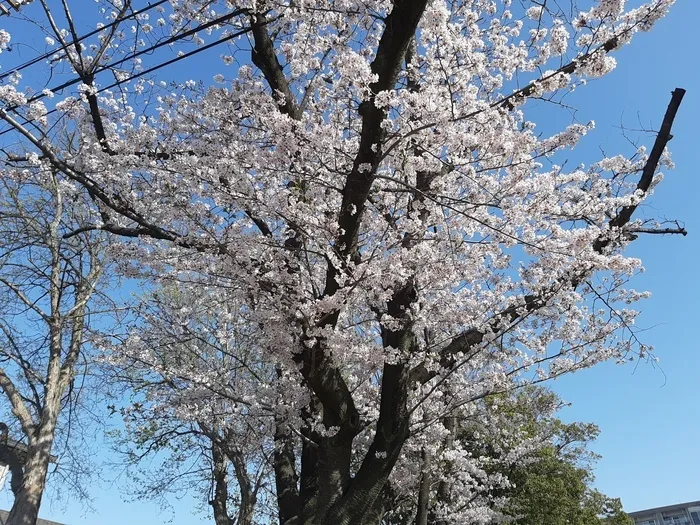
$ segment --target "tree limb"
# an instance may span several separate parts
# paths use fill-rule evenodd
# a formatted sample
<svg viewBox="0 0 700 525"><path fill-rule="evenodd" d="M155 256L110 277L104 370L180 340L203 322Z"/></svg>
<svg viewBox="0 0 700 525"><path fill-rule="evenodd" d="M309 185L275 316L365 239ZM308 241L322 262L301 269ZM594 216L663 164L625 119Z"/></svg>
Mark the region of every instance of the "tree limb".
<svg viewBox="0 0 700 525"><path fill-rule="evenodd" d="M18 419L25 435L29 440L33 439L35 433L36 425L28 409L15 385L11 379L1 367L0 370L0 387L9 401L12 408L12 412Z"/></svg>
<svg viewBox="0 0 700 525"><path fill-rule="evenodd" d="M637 185L637 190L643 194L649 190L655 173L666 145L671 138L671 128L681 102L685 93L685 89L677 88L672 93L671 99L664 116L661 127ZM486 331L476 328L471 328L451 340L440 352L440 363L443 368L449 369L455 364L454 356L459 353L465 354L484 340ZM510 324L519 318L545 306L549 297L529 295L524 297L521 305L509 307L493 317L489 324L490 331L498 331L504 322ZM614 239L609 233L621 230L631 220L632 216L638 205L630 205L622 208L613 219L609 220L608 227L593 244L593 250L601 254L605 248L611 245ZM439 373L427 370L424 365L418 365L412 371L412 381L426 382ZM555 293L560 287L566 285L576 288L583 280L586 272L581 272L571 277L568 283L561 282L550 292Z"/></svg>

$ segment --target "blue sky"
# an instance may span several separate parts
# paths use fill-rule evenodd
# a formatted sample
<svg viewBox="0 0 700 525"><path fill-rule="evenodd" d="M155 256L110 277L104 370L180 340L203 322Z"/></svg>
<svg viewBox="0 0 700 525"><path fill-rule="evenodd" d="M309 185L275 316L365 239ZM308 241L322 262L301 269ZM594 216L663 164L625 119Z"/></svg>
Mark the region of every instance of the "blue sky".
<svg viewBox="0 0 700 525"><path fill-rule="evenodd" d="M615 54L619 66L614 73L575 92L568 102L578 109L578 121L596 120L596 130L583 139L583 152L594 155L600 145L608 152L629 152L618 126L658 128L673 89L681 86L688 91L674 126L671 148L676 167L667 176L643 211L647 216L662 216L683 221L690 234L686 237L645 236L636 241L629 252L643 259L647 271L632 282L635 289L652 291L652 298L641 303L642 314L637 325L649 328L641 339L654 346L660 361L657 367L644 363L621 366L607 364L556 381L551 386L573 405L562 412L564 419L598 423L602 432L593 449L603 456L596 469L597 487L611 496L621 497L627 511L700 499L700 397L697 392L700 374L700 354L695 331L700 322L700 281L697 270L700 257L700 183L696 167L700 148L700 136L696 123L700 117L700 41L697 23L700 19L700 0L679 0L669 16L657 24L651 33L638 35L632 45ZM66 507L46 501L41 516L70 524L110 525L170 522L174 525L203 523L191 513L195 505L191 500L174 501L173 512L164 512L153 502L125 502L118 491L123 480L113 484L95 484L95 513L85 511L80 503L72 502ZM0 494L0 508L9 508L12 497L5 491ZM223 51L214 49L207 54L213 59ZM182 72L166 70L165 78ZM644 142L650 147L654 139L650 134Z"/></svg>
<svg viewBox="0 0 700 525"><path fill-rule="evenodd" d="M590 84L570 101L579 111L579 120L595 119L597 130L585 138L586 145L603 146L608 152L627 151L618 127L622 122L629 128L645 127L657 129L675 86L688 90L673 128L674 138L669 145L677 168L669 172L642 214L682 220L689 232L688 236L645 236L635 242L628 253L643 259L646 272L634 279L632 286L639 290L650 290L653 296L641 304L642 314L637 325L650 329L643 334L643 341L653 345L660 361L657 367L644 363L621 366L606 364L557 381L552 386L573 405L562 413L566 419L596 422L602 434L593 448L603 456L596 469L597 485L603 492L620 497L627 511L700 499L700 357L695 329L700 322L700 281L697 270L700 258L700 181L697 170L700 141L697 124L700 113L700 67L697 22L700 18L700 2L696 0L678 0L668 17L660 22L651 33L639 35L632 44L615 55L619 68L609 76ZM644 142L650 147L654 140L651 136Z"/></svg>

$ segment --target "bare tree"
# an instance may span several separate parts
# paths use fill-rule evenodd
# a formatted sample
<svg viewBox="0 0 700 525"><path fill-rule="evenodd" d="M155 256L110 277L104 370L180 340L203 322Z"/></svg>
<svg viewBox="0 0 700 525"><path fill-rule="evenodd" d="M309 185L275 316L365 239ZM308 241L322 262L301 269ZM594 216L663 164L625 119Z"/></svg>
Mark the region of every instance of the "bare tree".
<svg viewBox="0 0 700 525"><path fill-rule="evenodd" d="M6 164L0 184L0 301L3 315L0 321L0 389L9 405L10 427L17 430L23 454L13 463L11 483L15 498L7 523L11 525L30 525L36 522L45 487L51 454L60 420L65 419L68 434L76 405L81 395L82 379L76 380L85 373L83 354L87 328L91 313L90 305L105 264L103 253L104 239L89 232L64 238L81 214L81 197L53 170L18 158Z"/></svg>

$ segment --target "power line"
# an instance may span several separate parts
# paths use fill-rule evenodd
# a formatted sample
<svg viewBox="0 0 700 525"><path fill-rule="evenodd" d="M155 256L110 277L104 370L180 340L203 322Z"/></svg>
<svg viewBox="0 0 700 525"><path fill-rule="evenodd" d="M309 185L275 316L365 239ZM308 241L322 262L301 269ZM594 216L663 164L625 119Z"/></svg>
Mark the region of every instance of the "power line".
<svg viewBox="0 0 700 525"><path fill-rule="evenodd" d="M97 68L91 75L95 75L111 69L128 61L188 37L198 32L227 21L246 12L246 9L240 9L224 15L160 42L154 45L136 52L128 56ZM210 48L237 37L251 30L251 28L245 29L228 35L214 42L201 47L138 73L100 89L97 94L149 73ZM52 92L59 92L82 81L85 76L78 76L48 90ZM45 98L48 93L42 92L28 99L23 105ZM13 127L0 131L0 137L11 131ZM37 119L24 119L23 125L28 125ZM5 109L9 111L15 111L20 106L12 106ZM46 112L47 116L54 113L55 109Z"/></svg>
<svg viewBox="0 0 700 525"><path fill-rule="evenodd" d="M90 75L95 75L120 65L124 63L156 50L164 46L169 45L215 25L225 22L245 12L245 9L239 9L191 29L183 33L176 35L147 48L143 49L128 56L95 69ZM52 92L59 92L66 88L76 84L83 80L84 76L78 76L55 87L48 89ZM28 99L26 103L30 103L48 96L44 93L40 93Z"/></svg>
<svg viewBox="0 0 700 525"><path fill-rule="evenodd" d="M125 82L130 81L174 63L187 58L240 36L252 30L252 27L250 27L228 35L216 41L200 47L190 52L178 56L172 59L159 64L155 66L135 74L128 78L121 80L97 90L96 93L100 93L118 86Z"/></svg>
<svg viewBox="0 0 700 525"><path fill-rule="evenodd" d="M50 57L56 53L62 51L71 46L73 46L91 37L124 21L139 15L163 4L170 0L160 0L139 10L132 12L126 16L119 18L104 26L94 30L63 46L27 61L20 65L4 73L0 74L0 81L10 76Z"/></svg>
<svg viewBox="0 0 700 525"><path fill-rule="evenodd" d="M216 46L249 32L252 31L252 26L222 37L216 41L200 47L187 53L180 54L174 58L142 71L123 79L117 81L96 91L95 94L98 94L158 70L172 64L185 59ZM4 130L0 131L0 136L16 130L13 128L9 128ZM45 116L51 115L59 110L54 108L46 113ZM30 124L37 119L27 119L22 125Z"/></svg>

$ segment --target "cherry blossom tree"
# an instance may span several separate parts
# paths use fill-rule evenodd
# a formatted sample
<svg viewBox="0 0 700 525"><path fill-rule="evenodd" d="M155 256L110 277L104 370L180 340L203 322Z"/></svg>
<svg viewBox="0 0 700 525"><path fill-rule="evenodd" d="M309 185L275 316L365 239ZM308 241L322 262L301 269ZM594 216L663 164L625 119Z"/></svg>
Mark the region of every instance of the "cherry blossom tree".
<svg viewBox="0 0 700 525"><path fill-rule="evenodd" d="M273 463L280 524L379 524L391 498L423 490L418 523L486 523L494 517L485 487L499 483L455 436L459 419L478 416L480 400L604 362L648 355L633 329L636 312L628 306L647 295L626 286L642 264L623 250L642 233L684 233L683 229L635 219L634 213L661 180L660 167L672 165L665 147L684 90L675 90L653 147L571 168L564 162L568 152L594 125L575 122L554 135L541 135L530 118L532 100L558 101L562 95L614 70L614 52L665 15L674 0L653 0L627 8L625 0L603 0L562 8L549 2L497 0L426 0L307 2L172 1L158 25L189 38L203 50L228 42L230 51L210 87L196 78L178 85L156 82L133 43L131 76L109 61L124 47L123 33L109 25L90 41L79 43L69 15L64 29L51 18L48 25L62 50L55 59L76 72L77 91L57 97L53 109L22 91L20 80L2 87L0 115L33 153L32 163L60 173L87 194L93 211L70 236L97 230L121 236L124 272L215 288L214 304L233 304L256 330L256 348L275 371L270 387L255 393L255 404L272 408ZM421 489L421 463L406 459L438 454L455 475ZM45 126L58 118L78 130L76 150L63 148ZM195 422L213 408L197 401L194 387L188 417ZM114 2L105 13L118 22L130 3ZM137 325L124 345L136 353L143 337ZM141 16L132 33L154 30ZM169 63L189 56L183 49Z"/></svg>
<svg viewBox="0 0 700 525"><path fill-rule="evenodd" d="M251 324L232 305L222 301L216 289L169 283L164 283L143 301L126 331L129 343L116 345L106 353L106 371L115 392L126 427L124 431L115 433L117 449L124 454L133 480L132 489L137 497L151 499L191 493L210 505L216 525L252 525L270 514L269 500L274 500L274 482L271 478L274 450L274 411L258 399L275 382L275 368L260 358Z"/></svg>
<svg viewBox="0 0 700 525"><path fill-rule="evenodd" d="M529 387L511 393L495 395L483 400L477 417L461 418L456 423L455 440L475 458L479 457L484 476L488 474L495 483L482 484L484 490L480 497L502 521L522 525L573 523L589 525L607 523L633 524L632 520L623 512L620 500L608 497L591 487L593 465L599 457L588 448L600 432L595 424L565 423L555 415L564 404L556 394L542 387ZM459 475L460 465L445 459L450 456L440 449L442 443L437 443L433 447L414 452L416 457L408 458L409 462L422 465L420 487L417 492L398 495L389 506L382 523L393 525L431 522L434 510L430 505L430 486L439 487L445 480Z"/></svg>

